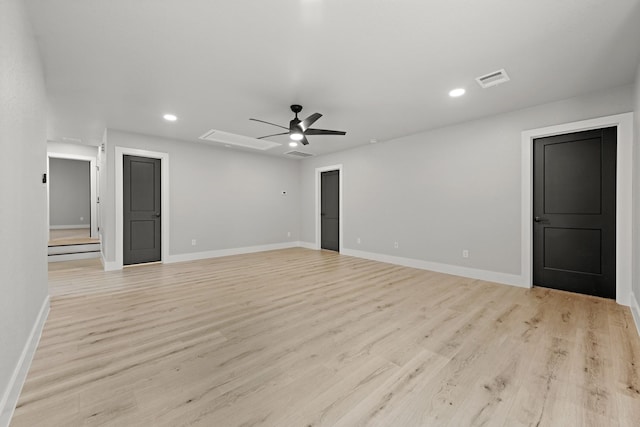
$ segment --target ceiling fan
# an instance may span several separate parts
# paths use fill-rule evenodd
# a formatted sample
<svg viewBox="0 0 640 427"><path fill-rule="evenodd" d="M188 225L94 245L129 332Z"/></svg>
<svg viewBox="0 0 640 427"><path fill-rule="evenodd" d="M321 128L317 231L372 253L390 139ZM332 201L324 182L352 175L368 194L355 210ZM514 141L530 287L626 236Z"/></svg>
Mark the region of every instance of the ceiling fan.
<svg viewBox="0 0 640 427"><path fill-rule="evenodd" d="M313 113L305 119L301 121L298 117L298 113L304 108L300 105L295 104L290 106L291 111L295 113L295 118L291 120L288 128L274 123L252 118L250 120L268 124L289 130L287 132L263 136L256 139L262 139L282 135L289 135L292 140L301 142L304 146L309 144L306 135L346 135L346 132L342 131L328 130L311 128L309 127L323 115L319 113Z"/></svg>

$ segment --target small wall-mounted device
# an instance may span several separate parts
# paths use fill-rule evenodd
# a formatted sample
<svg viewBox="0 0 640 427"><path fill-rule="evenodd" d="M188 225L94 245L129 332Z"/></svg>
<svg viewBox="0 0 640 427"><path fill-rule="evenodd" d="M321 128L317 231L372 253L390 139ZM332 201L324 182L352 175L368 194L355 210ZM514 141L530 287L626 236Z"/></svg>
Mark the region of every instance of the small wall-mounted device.
<svg viewBox="0 0 640 427"><path fill-rule="evenodd" d="M42 183L47 183L47 175L46 173L42 175Z"/></svg>

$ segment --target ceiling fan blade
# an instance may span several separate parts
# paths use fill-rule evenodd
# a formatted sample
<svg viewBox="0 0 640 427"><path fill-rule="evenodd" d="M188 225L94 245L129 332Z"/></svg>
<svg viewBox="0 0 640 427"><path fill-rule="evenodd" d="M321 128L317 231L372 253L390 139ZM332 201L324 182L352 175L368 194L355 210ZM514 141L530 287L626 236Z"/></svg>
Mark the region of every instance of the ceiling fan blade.
<svg viewBox="0 0 640 427"><path fill-rule="evenodd" d="M262 139L272 137L274 136L287 135L289 134L289 132L286 132L282 133L275 134L259 137L255 138L258 139Z"/></svg>
<svg viewBox="0 0 640 427"><path fill-rule="evenodd" d="M251 118L249 120L263 123L271 125L285 129L289 130L287 129L289 128L280 125L265 121L257 119Z"/></svg>
<svg viewBox="0 0 640 427"><path fill-rule="evenodd" d="M310 128L305 131L306 136L307 135L346 135L346 132L342 131L328 130L320 129L316 129Z"/></svg>
<svg viewBox="0 0 640 427"><path fill-rule="evenodd" d="M300 143L304 145L308 145L309 144L308 140L307 140L305 135L303 133L303 136L301 140L300 139Z"/></svg>
<svg viewBox="0 0 640 427"><path fill-rule="evenodd" d="M313 113L305 119L299 123L299 126L302 130L304 132L315 122L321 117L322 117L322 114L318 113Z"/></svg>

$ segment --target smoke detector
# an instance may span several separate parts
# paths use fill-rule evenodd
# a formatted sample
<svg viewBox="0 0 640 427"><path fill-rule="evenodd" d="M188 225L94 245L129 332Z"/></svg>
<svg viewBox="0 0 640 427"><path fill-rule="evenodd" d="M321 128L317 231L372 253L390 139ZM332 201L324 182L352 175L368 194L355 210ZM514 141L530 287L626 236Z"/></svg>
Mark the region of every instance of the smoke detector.
<svg viewBox="0 0 640 427"><path fill-rule="evenodd" d="M501 69L496 71L495 71L479 77L475 79L479 85L483 88L487 88L501 84L509 81L510 79L505 70Z"/></svg>

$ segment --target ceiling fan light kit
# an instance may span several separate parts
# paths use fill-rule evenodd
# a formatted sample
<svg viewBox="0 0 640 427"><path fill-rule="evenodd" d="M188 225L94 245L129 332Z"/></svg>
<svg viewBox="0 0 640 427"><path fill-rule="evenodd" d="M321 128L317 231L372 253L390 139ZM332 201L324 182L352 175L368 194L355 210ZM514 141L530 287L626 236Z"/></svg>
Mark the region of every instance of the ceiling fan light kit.
<svg viewBox="0 0 640 427"><path fill-rule="evenodd" d="M313 113L305 119L301 121L298 117L298 113L302 111L302 105L294 104L290 106L291 111L295 114L295 118L290 121L288 128L284 126L262 120L251 118L250 120L259 122L282 128L289 131L276 134L268 135L257 138L260 139L283 135L289 135L290 139L294 141L298 141L304 145L308 145L309 143L306 137L308 135L346 135L346 132L342 131L328 130L311 128L310 126L318 120L323 115L319 113Z"/></svg>

